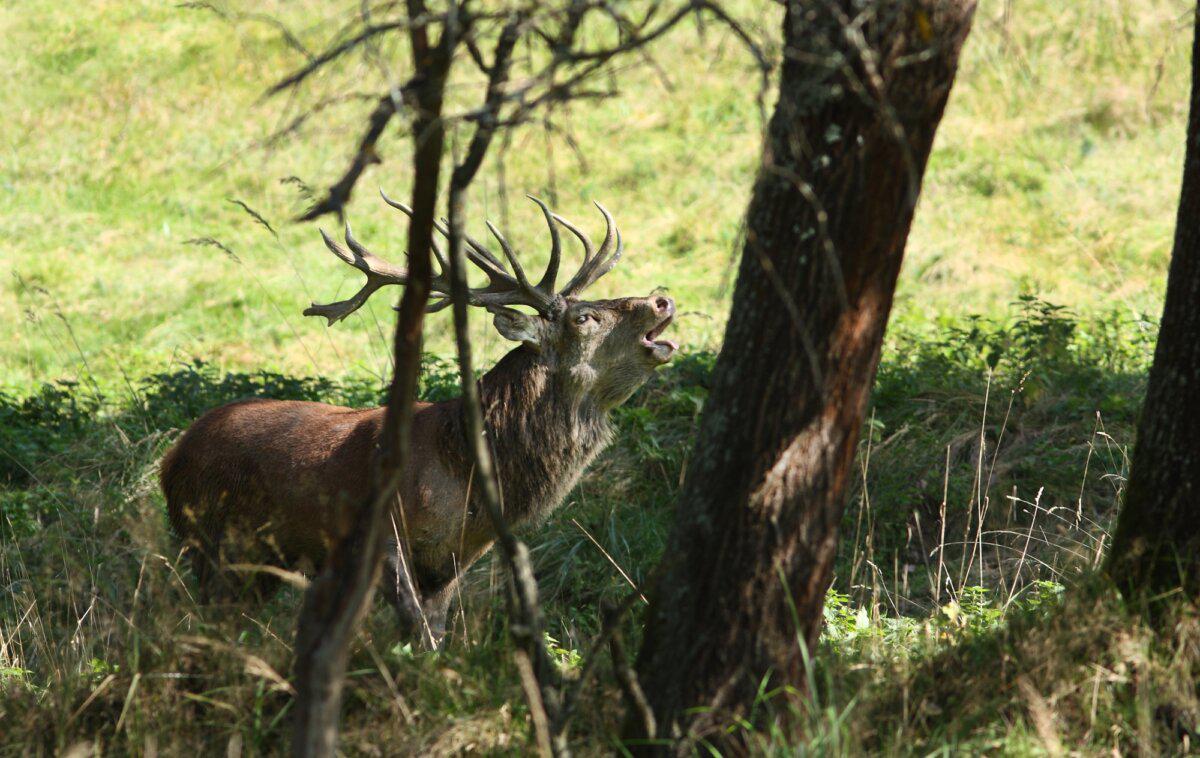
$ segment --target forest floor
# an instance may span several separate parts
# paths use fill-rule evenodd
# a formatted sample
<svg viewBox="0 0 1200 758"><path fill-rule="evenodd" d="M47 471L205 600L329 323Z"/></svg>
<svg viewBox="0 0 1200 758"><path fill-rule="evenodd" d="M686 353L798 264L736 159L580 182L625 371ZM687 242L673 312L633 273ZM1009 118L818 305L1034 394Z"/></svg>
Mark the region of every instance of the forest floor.
<svg viewBox="0 0 1200 758"><path fill-rule="evenodd" d="M308 120L299 101L262 98L267 86L304 60L271 25L225 12L133 1L73 5L34 0L0 7L6 128L0 131L0 320L0 437L0 754L58 753L86 743L111 753L280 752L293 696L287 678L299 592L287 589L266 608L202 608L166 526L155 466L172 439L209 406L249 395L374 404L389 371L387 298L333 328L299 314L307 302L342 298L357 279L325 251L313 227L288 221L343 169L370 103L357 95L376 70L358 59L312 83L304 101L337 100ZM764 753L842 754L1188 752L1198 737L1196 621L1181 618L1168 640L1145 631L1097 575L1119 499L1156 330L1182 166L1191 4L1183 0L1011 2L983 4L929 165L844 523L842 549L814 669L804 744L768 729L753 736ZM485 169L472 204L473 229L497 218L534 269L548 248L540 217L521 195L538 194L590 230L598 227L591 199L604 201L622 226L629 251L596 296L671 291L684 311L673 328L685 352L617 414L618 440L550 520L529 532L556 657L569 678L578 674L604 600L619 599L646 578L662 549L727 308L741 218L755 170L761 125L753 64L720 30L687 28L670 38L670 65L643 63L621 72L619 96L554 115L562 130L525 126ZM498 567L486 559L470 572L446 651L424 655L396 642L389 610L378 604L352 660L344 743L347 754L525 753L530 743L526 707L508 654ZM404 226L373 194L376 183L398 196L407 191L407 148L395 137L350 207L357 237L399 258ZM600 666L572 727L579 752L611 752L621 706L606 666ZM354 12L309 1L265 6L295 29L299 43L320 50ZM449 318L431 317L424 396L454 394ZM755 34L777 40L777 10L746 2L734 4ZM476 340L492 359L506 348L478 318ZM763 708L798 707L764 692Z"/></svg>

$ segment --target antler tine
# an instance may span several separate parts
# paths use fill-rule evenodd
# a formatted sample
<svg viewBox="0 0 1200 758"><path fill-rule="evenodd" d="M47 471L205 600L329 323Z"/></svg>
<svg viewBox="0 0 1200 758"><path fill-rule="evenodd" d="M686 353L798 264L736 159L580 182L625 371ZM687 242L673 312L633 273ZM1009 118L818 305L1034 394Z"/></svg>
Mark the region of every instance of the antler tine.
<svg viewBox="0 0 1200 758"><path fill-rule="evenodd" d="M491 251L468 235L464 235L464 241L477 253L502 270L504 266ZM411 218L414 212L412 208L404 203L391 198L380 188L380 194L385 203L402 212ZM450 236L446 219L433 219L433 227L448 240ZM468 256L472 251L468 249Z"/></svg>
<svg viewBox="0 0 1200 758"><path fill-rule="evenodd" d="M579 269L568 281L560 293L566 298L577 291L582 280L582 276L596 252L593 242L576 226L556 213L552 215L555 221L569 230L581 243L584 249L584 257Z"/></svg>
<svg viewBox="0 0 1200 758"><path fill-rule="evenodd" d="M330 237L324 229L319 229L319 232L327 248L337 257L347 263L363 271L364 263L360 262L356 256L349 253Z"/></svg>
<svg viewBox="0 0 1200 758"><path fill-rule="evenodd" d="M542 278L536 286L539 290L549 293L553 293L561 259L561 240L558 228L554 221L554 216L546 204L538 198L531 195L526 196L539 206L543 212L550 232L552 245L548 265Z"/></svg>
<svg viewBox="0 0 1200 758"><path fill-rule="evenodd" d="M580 241L584 248L584 260L583 265L586 265L595 254L595 246L585 233L568 220L555 212L552 216L554 220L569 230Z"/></svg>
<svg viewBox="0 0 1200 758"><path fill-rule="evenodd" d="M605 218L606 224L606 236L598 251L581 231L556 214L555 219L572 231L585 245L585 258L578 271L569 281L560 294L565 298L576 294L592 284L616 265L623 251L623 246L620 233L611 214L598 201L595 204Z"/></svg>
<svg viewBox="0 0 1200 758"><path fill-rule="evenodd" d="M488 248L480 242L464 232L464 240L468 246L466 251L469 257L476 253L484 258L498 269L507 272L503 262ZM449 239L448 226L445 217L440 221L446 229L438 228Z"/></svg>
<svg viewBox="0 0 1200 758"><path fill-rule="evenodd" d="M504 236L491 222L487 220L486 224L489 230L497 240L504 254L511 265L516 276L518 287L528 299L525 303L533 306L543 313L547 313L553 310L555 301L557 297L552 288L548 289L532 285L529 281L517 256Z"/></svg>
<svg viewBox="0 0 1200 758"><path fill-rule="evenodd" d="M468 295L470 303L481 306L521 304L528 305L542 312L548 311L556 298L552 290L541 291L530 283L513 249L501 232L487 221L488 229L496 238L513 270L511 274L502 262L486 247L467 234L462 238L466 244L464 252L468 258L487 275L489 282L486 287L469 289ZM435 243L434 252L443 267L443 276L435 277L433 290L444 294L449 292L449 282L445 275L449 268ZM380 194L387 204L412 218L413 212L411 207L386 195L381 188ZM450 235L446 221L434 219L434 228L448 239ZM446 305L440 301L433 308L439 310Z"/></svg>
<svg viewBox="0 0 1200 758"><path fill-rule="evenodd" d="M467 257L486 273L490 282L485 287L468 289L468 302L475 306L528 305L549 317L561 307L562 299L579 292L609 272L621 257L624 244L611 214L600 203L595 204L606 220L606 234L599 250L578 227L554 213L538 198L529 196L541 209L551 233L552 245L547 269L537 285L531 284L515 252L503 234L488 220L487 227L498 243L512 272L485 247L468 236L464 236ZM314 303L303 313L325 317L331 325L357 311L379 288L393 284L408 284L408 271L373 254L356 239L348 222L345 228L346 250L322 230L322 239L333 254L365 275L366 281L356 293L346 300L325 304ZM561 238L557 228L559 223L578 238L584 247L584 260L578 271L558 295L553 291L561 261ZM431 240L432 254L442 269L431 278L431 291L437 297L427 305L427 312L436 312L450 306L449 264L443 248ZM381 189L380 194L387 204L412 217L414 212L409 206L389 198ZM434 228L448 238L449 232L444 222L434 220Z"/></svg>
<svg viewBox="0 0 1200 758"><path fill-rule="evenodd" d="M370 276L372 273L387 277L393 277L399 279L396 283L405 284L407 277L407 269L390 263L373 254L354 238L350 224L347 220L344 229L344 239L353 254L353 258L348 259L340 247L327 236L322 229L321 233L326 243L331 248L338 248L333 251L349 263Z"/></svg>
<svg viewBox="0 0 1200 758"><path fill-rule="evenodd" d="M345 300L327 304L313 303L304 311L304 315L313 315L326 317L329 326L345 318L363 305L375 291L384 286L392 284L405 284L407 280L407 271L378 257L364 247L354 238L348 222L345 231L345 240L351 251L346 251L322 229L320 233L327 247L340 259L362 272L366 277L366 282L354 295Z"/></svg>
<svg viewBox="0 0 1200 758"><path fill-rule="evenodd" d="M517 283L496 256L482 244L468 235L464 235L464 240L467 244L465 251L467 257L481 269L488 277L491 285L496 286L511 285ZM387 204L412 218L413 212L412 208L405 204L390 197L380 188L380 195ZM448 240L450 236L448 228L444 221L434 219L433 227ZM448 264L439 255L439 262L443 267L443 271L448 270ZM442 252L434 245L435 256Z"/></svg>
<svg viewBox="0 0 1200 758"><path fill-rule="evenodd" d="M444 252L435 240L431 239L430 242L431 250L432 254L438 263L440 274L445 274L449 269L449 264Z"/></svg>
<svg viewBox="0 0 1200 758"><path fill-rule="evenodd" d="M585 282L580 286L581 290L589 286L608 273L619 261L623 252L623 241L614 219L604 206L598 202L593 201L606 220L606 237L592 264L591 270Z"/></svg>
<svg viewBox="0 0 1200 758"><path fill-rule="evenodd" d="M501 248L503 253L511 266L516 277L517 282L525 289L532 289L532 285L530 284L518 259L508 242L499 230L494 226L490 220L486 220L485 224L490 232L495 237Z"/></svg>

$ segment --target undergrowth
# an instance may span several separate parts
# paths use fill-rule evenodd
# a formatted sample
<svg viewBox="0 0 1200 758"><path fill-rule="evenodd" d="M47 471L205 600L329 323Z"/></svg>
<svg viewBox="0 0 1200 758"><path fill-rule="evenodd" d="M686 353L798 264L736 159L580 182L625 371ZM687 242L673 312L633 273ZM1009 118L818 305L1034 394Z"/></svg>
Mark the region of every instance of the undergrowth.
<svg viewBox="0 0 1200 758"><path fill-rule="evenodd" d="M860 475L845 511L843 542L808 700L766 690L762 706L781 715L750 739L766 753L920 753L941 749L1042 751L1051 738L1100 750L1181 744L1193 727L1194 700L1171 688L1195 662L1185 624L1176 643L1154 641L1094 578L1114 513L1154 330L1145 319L1114 314L1087 319L1033 297L1022 297L1004 318L944 320L934 329L897 326L889 336L860 450ZM287 676L299 590L288 588L263 609L199 607L165 524L155 462L181 429L213 405L251 395L360 405L378 403L382 389L376 381L222 372L198 360L132 382L108 395L93 385L49 384L24 397L0 396L2 540L0 546L0 715L6 725L0 752L56 753L84 741L115 752L233 749L271 753L283 750L292 695ZM545 601L550 647L568 679L578 676L603 603L640 590L662 549L715 356L702 352L682 356L616 413L617 443L586 475L557 516L528 533ZM527 712L507 651L498 568L486 559L470 571L444 652L420 655L395 638L392 617L381 604L372 614L352 659L344 747L351 754L522 752L528 748ZM604 665L584 690L572 734L581 753L610 751L621 706ZM422 396L439 400L457 392L453 363L430 357L423 373ZM808 725L802 746L781 726L799 717ZM1152 690L1139 683L1135 671L1154 671ZM626 631L637 640L637 614Z"/></svg>
<svg viewBox="0 0 1200 758"><path fill-rule="evenodd" d="M1187 617L1156 638L1095 577L1119 497L1155 327L1137 312L1158 307L1168 258L1182 151L1192 5L1182 0L983 3L930 161L846 513L824 637L803 700L765 686L759 707L780 715L750 737L761 752L778 754L1189 753L1195 743L1195 635ZM262 100L264 87L304 60L259 13L278 14L310 49L322 49L360 7L318 2L222 3L228 14L142 0L81 5L34 0L0 7L10 128L0 133L0 215L16 233L0 249L0 315L10 327L0 341L0 754L60 754L84 746L109 754L282 753L292 695L286 677L299 592L287 589L266 608L199 608L164 521L155 463L179 431L210 406L249 395L361 404L377 403L388 368L386 302L330 330L298 314L302 302L335 296L358 280L320 251L311 227L283 223L308 202L302 190L332 182L375 98L346 100L303 125L290 142L265 139L306 104ZM667 286L685 309L673 329L691 350L618 413L619 437L553 519L530 532L554 652L565 672L579 672L602 602L641 587L664 544L691 438L722 327L740 213L760 157L751 64L718 28L684 29L670 39L670 59L621 72L620 95L572 112L561 135L532 124L514 132L513 149L481 171L478 210L502 221L522 253L545 254L544 231L508 199L533 191L585 223L592 198L613 202L633 251L598 287L600 296ZM348 755L528 753L527 711L509 660L496 567L485 559L470 573L446 651L420 656L396 641L390 613L377 607L352 658L343 746ZM602 663L572 726L579 752L611 752L619 702ZM402 225L379 203L355 201L354 225L383 250L403 250ZM395 140L367 180L403 192L407 146ZM379 73L358 59L322 82L328 94L356 93ZM772 4L731 3L753 34L773 39L780 9ZM437 400L456 393L452 364L430 358L421 394ZM481 318L472 328L483 356L502 349ZM450 350L448 322L430 322L431 349ZM270 233L245 214L239 200L275 223ZM218 238L228 251L183 242ZM782 726L800 720L804 742ZM637 615L626 630L636 649Z"/></svg>

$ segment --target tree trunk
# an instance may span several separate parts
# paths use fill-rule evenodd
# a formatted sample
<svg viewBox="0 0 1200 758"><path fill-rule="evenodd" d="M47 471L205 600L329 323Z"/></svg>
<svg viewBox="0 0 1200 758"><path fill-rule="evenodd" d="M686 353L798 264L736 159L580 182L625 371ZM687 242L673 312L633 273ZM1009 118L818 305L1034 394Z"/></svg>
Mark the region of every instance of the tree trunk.
<svg viewBox="0 0 1200 758"><path fill-rule="evenodd" d="M1181 195L1161 326L1140 421L1128 484L1107 568L1127 597L1197 600L1200 596L1200 18L1198 14L1193 48L1192 89Z"/></svg>
<svg viewBox="0 0 1200 758"><path fill-rule="evenodd" d="M404 467L408 464L412 422L419 375L423 325L432 279L431 252L445 131L441 115L453 36L444 30L440 46L431 50L424 26L412 30L414 60L428 73L414 90L417 114L411 128L415 148L411 219L408 236L408 280L401 299L393 343L394 371L380 443L372 459L370 493L348 535L335 547L328 565L314 580L306 594L298 623L294 666L297 694L292 727L292 754L300 758L322 758L335 755L346 665L351 644L373 596L383 559L385 515L395 499ZM420 601L412 597L414 608Z"/></svg>
<svg viewBox="0 0 1200 758"><path fill-rule="evenodd" d="M729 321L664 562L654 592L637 669L662 739L683 740L675 749L688 753L696 739L709 739L737 753L738 739L720 731L734 715L748 714L761 685L803 687L803 640L811 651L820 634L824 596L831 580L843 499L926 161L955 75L959 52L973 18L974 0L881 0L877 2L792 0L786 9L780 95L766 138L763 163L747 214L747 233ZM626 735L644 739L648 719L630 717Z"/></svg>

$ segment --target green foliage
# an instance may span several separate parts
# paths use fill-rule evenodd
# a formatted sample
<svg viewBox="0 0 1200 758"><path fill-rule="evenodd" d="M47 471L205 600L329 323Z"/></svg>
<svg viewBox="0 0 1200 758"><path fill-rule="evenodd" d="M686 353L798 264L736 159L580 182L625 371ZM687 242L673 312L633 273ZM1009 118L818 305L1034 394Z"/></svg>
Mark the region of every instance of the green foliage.
<svg viewBox="0 0 1200 758"><path fill-rule="evenodd" d="M21 686L25 684L29 675L33 673L31 670L19 667L11 666L0 667L0 693L8 686Z"/></svg>
<svg viewBox="0 0 1200 758"><path fill-rule="evenodd" d="M38 391L19 400L0 392L0 484L23 485L31 481L31 468L39 461L61 451L88 426L100 405L100 399L89 390L75 382L62 380L56 383L43 385Z"/></svg>
<svg viewBox="0 0 1200 758"><path fill-rule="evenodd" d="M421 399L430 402L439 402L461 395L459 370L456 362L442 357L427 354L423 356L418 393ZM383 402L383 397L378 402Z"/></svg>
<svg viewBox="0 0 1200 758"><path fill-rule="evenodd" d="M1003 610L991 601L989 589L981 586L967 586L960 589L958 600L954 600L940 609L942 614L949 623L976 633L993 628L1003 617Z"/></svg>
<svg viewBox="0 0 1200 758"><path fill-rule="evenodd" d="M884 369L897 375L897 384L903 384L914 369L928 372L924 379L934 380L941 373L945 382L961 381L964 374L984 375L990 372L997 380L1014 384L1030 379L1061 385L1064 381L1085 391L1111 376L1146 371L1157 334L1156 323L1147 314L1129 315L1121 308L1081 318L1064 305L1052 303L1031 294L1023 294L1010 307L1008 317L994 318L973 314L963 318L949 313L939 318L935 327L913 327L902 321L889 337Z"/></svg>
<svg viewBox="0 0 1200 758"><path fill-rule="evenodd" d="M639 391L629 403L617 409L614 415L620 432L620 439L631 445L631 453L647 465L655 465L666 471L677 471L683 466L690 446L690 437L707 395L708 380L715 360L715 354L706 351L680 356L668 370L663 372L660 380Z"/></svg>
<svg viewBox="0 0 1200 758"><path fill-rule="evenodd" d="M578 670L583 661L582 654L576 649L569 647L565 647L556 639L549 634L544 632L544 639L547 650L560 670L566 672Z"/></svg>
<svg viewBox="0 0 1200 758"><path fill-rule="evenodd" d="M1173 223L1188 79L1185 4L1178 0L1029 2L982 7L927 171L843 527L842 547L805 698L765 681L755 711L780 717L735 724L762 755L1049 753L1021 676L1049 703L1062 744L1081 753L1183 753L1196 731L1196 630L1185 618L1157 642L1089 577L1119 496L1156 325ZM279 753L292 702L286 682L298 592L286 589L267 609L197 607L164 520L155 463L175 435L209 407L243 397L270 397L364 405L381 402L389 372L390 295L332 329L298 314L307 301L342 297L360 278L326 254L310 226L282 223L343 168L344 150L372 105L344 96L268 151L244 150L298 114L281 101L260 101L264 85L304 59L270 26L231 17L261 8L235 2L222 14L136 0L86 8L37 0L0 11L10 138L0 156L0 217L14 233L0 256L0 427L0 754L61 754L85 740L110 753ZM760 157L751 65L719 28L687 28L669 38L671 65L622 70L619 97L570 111L569 136L532 124L512 134L514 149L484 166L472 212L498 218L532 269L545 258L546 237L534 211L508 199L538 193L590 229L592 198L614 208L631 251L594 294L608 297L668 286L683 310L672 330L688 349L616 414L617 442L575 489L561 513L529 534L556 659L573 676L600 625L598 607L645 586L664 547L724 322L742 212ZM469 573L447 650L428 656L396 643L389 610L376 607L351 661L343 745L346 754L520 753L528 747L528 715L506 641L501 576L488 559ZM620 698L600 664L572 725L581 753L611 744ZM458 394L447 316L431 316L420 396L436 401ZM357 9L307 1L273 7L311 49L321 48ZM403 223L363 191L349 208L359 237L395 260L404 248ZM305 102L371 88L378 70L359 58L324 76ZM408 146L393 139L364 184L404 193ZM777 4L734 3L751 32L771 38L779 23ZM509 348L477 314L470 329L483 365ZM273 224L271 233L230 200L236 197ZM623 630L636 648L637 613Z"/></svg>

